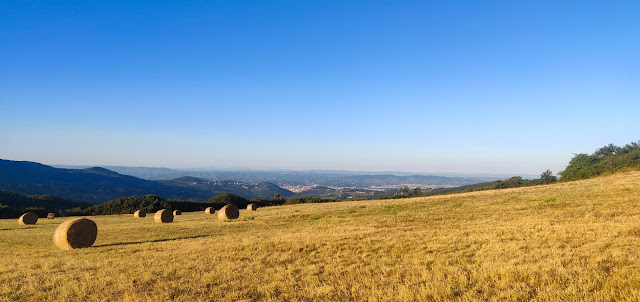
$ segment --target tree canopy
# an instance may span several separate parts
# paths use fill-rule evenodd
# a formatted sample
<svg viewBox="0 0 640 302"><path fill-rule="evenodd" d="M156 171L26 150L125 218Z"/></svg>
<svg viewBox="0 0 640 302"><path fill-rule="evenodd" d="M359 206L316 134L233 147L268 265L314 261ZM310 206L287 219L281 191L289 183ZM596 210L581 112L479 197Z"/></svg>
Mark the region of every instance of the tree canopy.
<svg viewBox="0 0 640 302"><path fill-rule="evenodd" d="M611 144L600 148L591 154L579 153L581 154L575 154L564 171L560 172L560 181L569 181L590 178L605 174L611 174L619 171L640 169L640 141L634 142L621 147Z"/></svg>

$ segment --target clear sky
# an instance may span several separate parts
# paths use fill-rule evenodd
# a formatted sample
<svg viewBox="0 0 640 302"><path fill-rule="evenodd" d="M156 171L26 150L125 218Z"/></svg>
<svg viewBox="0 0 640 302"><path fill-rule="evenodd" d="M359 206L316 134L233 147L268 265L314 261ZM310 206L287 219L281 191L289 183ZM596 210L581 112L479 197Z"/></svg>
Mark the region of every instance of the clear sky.
<svg viewBox="0 0 640 302"><path fill-rule="evenodd" d="M179 168L196 167L228 167L436 172L539 173L549 168L556 172L564 168L574 153L589 153L608 143L623 145L640 138L640 1L155 1L4 1L0 1L0 158L56 164L150 166Z"/></svg>

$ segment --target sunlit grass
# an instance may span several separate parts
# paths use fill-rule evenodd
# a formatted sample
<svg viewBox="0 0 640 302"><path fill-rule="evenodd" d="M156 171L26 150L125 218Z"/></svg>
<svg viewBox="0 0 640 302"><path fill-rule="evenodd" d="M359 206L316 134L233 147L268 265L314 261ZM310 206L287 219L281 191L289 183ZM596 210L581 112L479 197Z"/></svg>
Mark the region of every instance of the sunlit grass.
<svg viewBox="0 0 640 302"><path fill-rule="evenodd" d="M152 214L145 218L126 216L92 216L98 225L98 239L92 248L69 251L55 250L52 241L53 231L65 218L40 219L35 226L19 226L16 220L0 220L0 300L17 301L72 300L78 301L118 300L166 301L261 300L415 301L420 300L532 300L565 301L640 300L640 172L631 172L596 179L552 185L401 200L362 201L284 206L258 209L255 213L242 210L240 219L230 222L218 221L217 216L200 213L184 213L171 224L154 224Z"/></svg>

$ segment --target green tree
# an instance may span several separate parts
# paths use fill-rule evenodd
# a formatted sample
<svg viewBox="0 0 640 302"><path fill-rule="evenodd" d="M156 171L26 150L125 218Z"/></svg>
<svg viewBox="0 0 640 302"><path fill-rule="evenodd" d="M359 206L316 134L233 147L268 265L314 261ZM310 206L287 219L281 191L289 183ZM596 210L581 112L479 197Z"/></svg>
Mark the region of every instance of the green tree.
<svg viewBox="0 0 640 302"><path fill-rule="evenodd" d="M554 173L550 170L548 169L542 173L540 177L543 183L552 183L557 181L557 177L552 174Z"/></svg>
<svg viewBox="0 0 640 302"><path fill-rule="evenodd" d="M515 176L510 178L503 181L497 181L492 187L493 189L514 188L520 187L524 185L524 181L521 176Z"/></svg>
<svg viewBox="0 0 640 302"><path fill-rule="evenodd" d="M590 178L605 174L609 174L624 170L636 170L640 169L640 142L633 142L622 147L619 147L613 144L608 145L600 148L590 155L582 153L574 155L565 170L559 173L561 181L569 181Z"/></svg>
<svg viewBox="0 0 640 302"><path fill-rule="evenodd" d="M208 202L211 203L222 205L229 204L233 204L241 208L245 208L248 204L248 200L238 195L230 193L223 193L209 199Z"/></svg>

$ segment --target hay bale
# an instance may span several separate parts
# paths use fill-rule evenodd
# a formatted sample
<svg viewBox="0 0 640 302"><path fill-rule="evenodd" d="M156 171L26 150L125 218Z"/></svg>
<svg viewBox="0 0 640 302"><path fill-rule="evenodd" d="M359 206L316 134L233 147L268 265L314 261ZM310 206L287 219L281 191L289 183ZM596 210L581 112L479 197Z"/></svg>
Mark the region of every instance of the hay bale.
<svg viewBox="0 0 640 302"><path fill-rule="evenodd" d="M157 223L171 223L173 220L174 216L172 212L170 210L166 209L162 209L162 210L157 211L154 216L154 221Z"/></svg>
<svg viewBox="0 0 640 302"><path fill-rule="evenodd" d="M47 215L47 219L54 219L55 217L55 213L48 213Z"/></svg>
<svg viewBox="0 0 640 302"><path fill-rule="evenodd" d="M231 204L228 204L219 210L218 215L218 220L237 219L239 216L239 210L235 205Z"/></svg>
<svg viewBox="0 0 640 302"><path fill-rule="evenodd" d="M77 218L68 220L60 224L55 231L53 240L56 247L60 249L66 250L89 247L93 245L97 237L97 226L95 222L86 218Z"/></svg>
<svg viewBox="0 0 640 302"><path fill-rule="evenodd" d="M179 210L174 210L173 213L174 217L175 216L181 215L181 211Z"/></svg>
<svg viewBox="0 0 640 302"><path fill-rule="evenodd" d="M147 212L144 210L139 210L135 211L133 215L138 218L142 218L146 217Z"/></svg>
<svg viewBox="0 0 640 302"><path fill-rule="evenodd" d="M37 214L36 214L32 212L28 212L19 217L19 221L18 221L20 225L29 225L36 224L38 218Z"/></svg>
<svg viewBox="0 0 640 302"><path fill-rule="evenodd" d="M247 208L248 211L256 211L258 207L257 204L253 203L252 203L248 205Z"/></svg>
<svg viewBox="0 0 640 302"><path fill-rule="evenodd" d="M205 213L208 214L214 214L215 212L215 208L211 207L207 207L205 210Z"/></svg>

